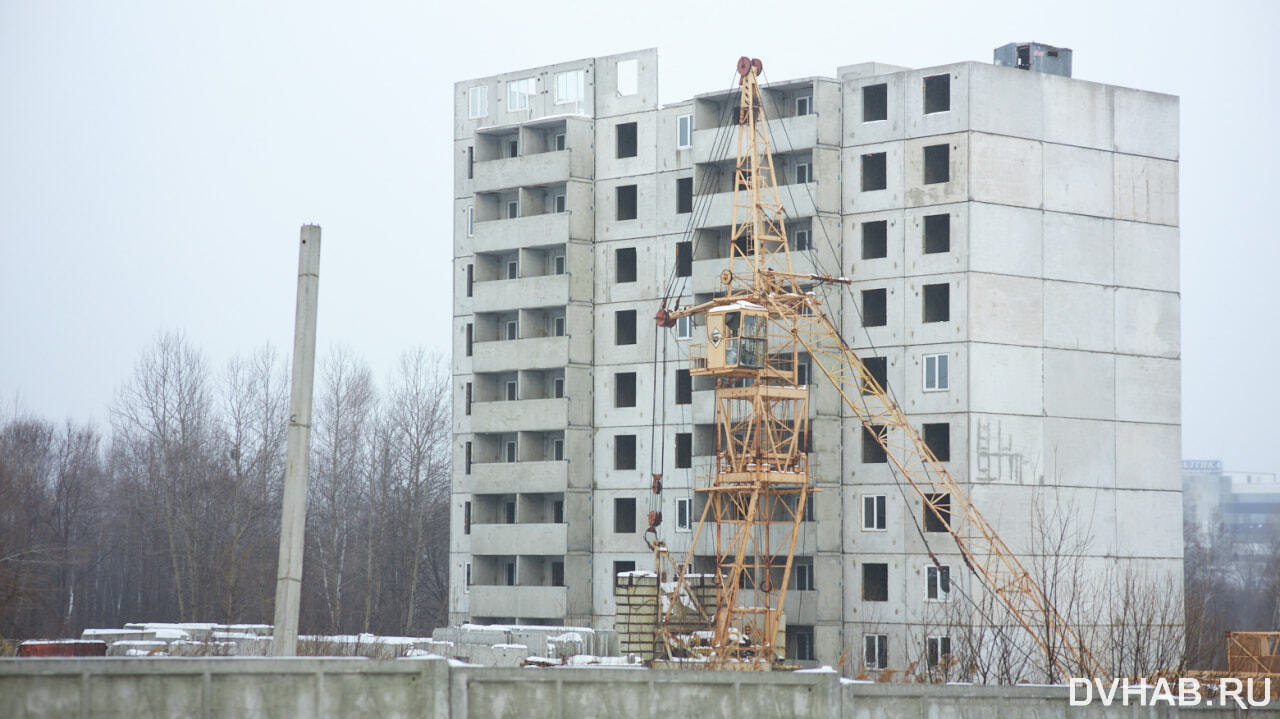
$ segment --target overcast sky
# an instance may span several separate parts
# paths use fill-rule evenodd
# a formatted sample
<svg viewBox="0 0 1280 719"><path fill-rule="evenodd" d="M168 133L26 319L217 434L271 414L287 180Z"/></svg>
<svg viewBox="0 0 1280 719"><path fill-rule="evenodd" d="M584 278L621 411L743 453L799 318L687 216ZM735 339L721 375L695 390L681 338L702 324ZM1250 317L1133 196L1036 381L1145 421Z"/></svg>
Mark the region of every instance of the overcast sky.
<svg viewBox="0 0 1280 719"><path fill-rule="evenodd" d="M1278 3L1012 3L978 8L976 3L642 2L397 3L0 0L0 404L49 416L106 421L106 407L140 351L161 330L180 329L217 364L269 341L284 354L291 348L298 226L309 221L324 226L318 346L349 345L385 377L400 352L414 345L449 351L451 220L451 92L455 81L550 63L650 47L660 50L660 99L666 103L725 87L738 56L762 57L769 79L834 74L836 66L873 60L915 67L965 60L990 61L992 48L1007 42L1034 40L1073 48L1075 77L1181 96L1183 457L1223 459L1229 468L1280 472L1280 431L1276 427L1280 250L1275 233L1278 105L1273 34L1280 25Z"/></svg>

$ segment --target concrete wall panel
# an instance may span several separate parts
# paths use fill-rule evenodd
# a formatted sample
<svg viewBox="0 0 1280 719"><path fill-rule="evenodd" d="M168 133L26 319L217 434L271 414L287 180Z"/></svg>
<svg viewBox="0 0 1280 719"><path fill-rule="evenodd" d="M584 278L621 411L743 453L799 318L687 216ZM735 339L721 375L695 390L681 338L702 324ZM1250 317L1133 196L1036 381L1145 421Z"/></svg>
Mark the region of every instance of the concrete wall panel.
<svg viewBox="0 0 1280 719"><path fill-rule="evenodd" d="M921 275L906 279L905 315L906 341L912 343L935 343L963 341L969 338L971 317L964 311L969 305L971 275L951 274L947 275ZM924 322L924 285L949 284L948 296L949 302L949 320Z"/></svg>
<svg viewBox="0 0 1280 719"><path fill-rule="evenodd" d="M1044 445L1045 478L1048 483L1061 485L1094 487L1110 489L1116 484L1117 424L1105 421L1058 418L1051 417L1044 420Z"/></svg>
<svg viewBox="0 0 1280 719"><path fill-rule="evenodd" d="M1067 282L1044 281L1044 335L1046 347L1111 352L1115 351L1115 289L1108 286Z"/></svg>
<svg viewBox="0 0 1280 719"><path fill-rule="evenodd" d="M1109 420L1115 417L1115 360L1112 354L1066 350L1046 349L1044 353L1044 390L1045 414L1052 416Z"/></svg>
<svg viewBox="0 0 1280 719"><path fill-rule="evenodd" d="M1151 489L1177 491L1182 488L1181 459L1181 431L1178 425L1134 423L1127 422L1117 424L1116 463L1117 486L1136 489Z"/></svg>
<svg viewBox="0 0 1280 719"><path fill-rule="evenodd" d="M1176 424L1180 421L1180 364L1177 360L1126 356L1116 356L1116 420Z"/></svg>
<svg viewBox="0 0 1280 719"><path fill-rule="evenodd" d="M1114 115L1115 143L1117 152L1173 160L1179 159L1179 98L1175 96L1120 87L1114 87Z"/></svg>
<svg viewBox="0 0 1280 719"><path fill-rule="evenodd" d="M1177 358L1180 353L1180 306L1178 294L1121 288L1116 293L1116 344L1119 352Z"/></svg>
<svg viewBox="0 0 1280 719"><path fill-rule="evenodd" d="M1179 186L1178 165L1175 161L1160 160L1130 155L1116 154L1115 159L1115 210L1117 219L1168 225L1178 225L1178 192Z"/></svg>
<svg viewBox="0 0 1280 719"><path fill-rule="evenodd" d="M907 275L950 273L961 272L969 269L970 247L969 243L970 231L969 226L970 202L942 206L932 206L908 210L904 215L905 229L904 233L906 268ZM945 214L949 216L949 251L925 254L923 238L926 216Z"/></svg>
<svg viewBox="0 0 1280 719"><path fill-rule="evenodd" d="M1183 508L1181 490L1164 492L1120 490L1116 492L1117 515L1127 518L1146 517L1149 521L1123 521L1118 523L1118 546L1123 548L1131 557L1156 557L1179 558L1183 557L1182 514Z"/></svg>
<svg viewBox="0 0 1280 719"><path fill-rule="evenodd" d="M906 135L905 89L907 77L906 73L897 72L888 74L842 78L844 128L843 145L863 145L904 139ZM864 121L864 87L886 84L887 106L885 120Z"/></svg>
<svg viewBox="0 0 1280 719"><path fill-rule="evenodd" d="M1112 216L1114 203L1112 156L1111 152L1049 143L1044 144L1044 208L1050 210L1104 217Z"/></svg>
<svg viewBox="0 0 1280 719"><path fill-rule="evenodd" d="M969 274L968 292L969 334L972 341L1040 346L1044 340L1043 325L1043 280L1003 275L980 274L975 272Z"/></svg>
<svg viewBox="0 0 1280 719"><path fill-rule="evenodd" d="M847 148L841 150L842 213L858 213L897 209L904 207L904 145L900 143L886 143ZM862 156L885 153L886 177L885 189L862 191Z"/></svg>
<svg viewBox="0 0 1280 719"><path fill-rule="evenodd" d="M967 66L970 92L970 126L974 131L1036 139L1043 137L1046 111L1043 99L1044 74L1000 66L974 63Z"/></svg>
<svg viewBox="0 0 1280 719"><path fill-rule="evenodd" d="M930 136L964 131L969 129L969 110L970 96L969 77L972 67L968 62L906 72L905 88L906 130L908 138ZM948 110L925 114L924 109L924 78L942 74L950 74L950 101Z"/></svg>
<svg viewBox="0 0 1280 719"><path fill-rule="evenodd" d="M1175 292L1179 291L1179 228L1153 224L1117 221L1115 225L1115 283L1121 286Z"/></svg>
<svg viewBox="0 0 1280 719"><path fill-rule="evenodd" d="M859 281L884 278L903 278L906 225L902 209L882 212L864 213L845 217L842 223L844 254L847 260L845 267L846 276ZM863 258L863 237L865 224L885 221L886 243L886 256L882 258Z"/></svg>
<svg viewBox="0 0 1280 719"><path fill-rule="evenodd" d="M907 140L904 144L904 197L907 207L917 207L964 201L968 196L968 132L946 135L932 135L927 137ZM948 145L948 182L925 184L925 164L924 157L925 147Z"/></svg>
<svg viewBox="0 0 1280 719"><path fill-rule="evenodd" d="M972 271L1040 277L1043 271L1042 247L1043 241L1043 213L1039 210L976 202L967 204L969 217L967 243L969 247L968 269Z"/></svg>
<svg viewBox="0 0 1280 719"><path fill-rule="evenodd" d="M1110 285L1114 283L1114 223L1107 219L1055 212L1045 212L1044 217L1044 274L1045 278Z"/></svg>
<svg viewBox="0 0 1280 719"><path fill-rule="evenodd" d="M970 462L970 476L975 484L1022 485L1041 484L1045 466L1042 456L1044 445L1044 423L1041 417L976 413L970 415L970 434L973 450Z"/></svg>
<svg viewBox="0 0 1280 719"><path fill-rule="evenodd" d="M972 132L969 144L969 183L971 199L981 202L988 202L1034 208L1043 207L1043 157L1042 144L1036 141Z"/></svg>
<svg viewBox="0 0 1280 719"><path fill-rule="evenodd" d="M1043 75L1041 81L1043 86L1044 118L1044 139L1049 142L1106 150L1114 150L1112 118L1113 98L1113 87L1105 85L1050 75Z"/></svg>
<svg viewBox="0 0 1280 719"><path fill-rule="evenodd" d="M977 412L1041 415L1043 411L1042 376L1042 349L1033 347L1019 347L978 343L971 343L969 360L970 410Z"/></svg>

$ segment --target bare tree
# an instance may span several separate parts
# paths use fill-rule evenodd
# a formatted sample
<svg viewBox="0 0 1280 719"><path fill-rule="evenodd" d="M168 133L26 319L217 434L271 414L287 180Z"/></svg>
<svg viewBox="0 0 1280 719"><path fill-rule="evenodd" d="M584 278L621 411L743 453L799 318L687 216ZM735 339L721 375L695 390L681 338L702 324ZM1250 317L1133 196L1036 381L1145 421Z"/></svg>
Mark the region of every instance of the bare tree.
<svg viewBox="0 0 1280 719"><path fill-rule="evenodd" d="M249 606L260 619L268 616L274 572L272 545L278 528L279 502L284 467L288 417L288 387L283 363L270 346L264 346L248 357L233 357L226 366L220 386L220 420L219 435L221 471L217 474L221 508L213 551L218 582L218 612L225 622L240 622Z"/></svg>
<svg viewBox="0 0 1280 719"><path fill-rule="evenodd" d="M451 408L447 365L440 356L428 356L424 350L418 349L401 355L398 374L392 390L388 418L394 441L401 512L410 541L403 551L407 572L404 602L403 633L410 633L415 625L415 615L421 590L426 588L428 604L437 608L447 592L447 545L447 521L443 525L443 537L438 533L441 529L440 513L431 510L448 504L448 473ZM431 551L428 534L437 530L435 545L445 551ZM424 573L428 574L428 582L422 582Z"/></svg>
<svg viewBox="0 0 1280 719"><path fill-rule="evenodd" d="M376 410L377 395L368 365L348 349L339 347L327 353L321 363L321 390L315 411L309 519L309 535L315 561L309 562L320 581L320 601L326 631L337 631L345 623L344 585L349 579L348 554L357 538L357 524L364 474L369 465L369 435Z"/></svg>
<svg viewBox="0 0 1280 719"><path fill-rule="evenodd" d="M122 387L111 409L114 442L119 452L117 468L146 499L158 516L171 574L171 584L179 618L188 622L202 610L202 566L205 556L200 536L210 515L210 506L216 501L210 480L212 468L212 403L207 365L203 355L179 333L162 333L143 353L134 367L133 378Z"/></svg>

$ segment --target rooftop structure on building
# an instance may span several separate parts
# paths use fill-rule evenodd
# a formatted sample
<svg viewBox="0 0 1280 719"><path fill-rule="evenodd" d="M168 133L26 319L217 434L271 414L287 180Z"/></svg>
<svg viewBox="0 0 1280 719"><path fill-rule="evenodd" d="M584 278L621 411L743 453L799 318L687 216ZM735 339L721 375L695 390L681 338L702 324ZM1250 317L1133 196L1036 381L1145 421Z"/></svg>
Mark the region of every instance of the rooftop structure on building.
<svg viewBox="0 0 1280 719"><path fill-rule="evenodd" d="M870 62L838 68L836 76L772 82L763 90L795 270L851 278L852 290L821 289L846 342L871 366L1016 553L1045 554L1044 517L1072 523L1089 567L1101 571L1119 557L1182 588L1178 246L1178 98L1070 78L1070 51L1032 43L1022 64L1020 43L996 50L997 64L962 62L918 70ZM657 52L646 49L458 82L454 93L454 451L450 621L588 626L613 631L615 576L654 563L642 536L649 510L662 512L661 534L673 551L689 548L716 445L711 379L689 376L688 351L702 329L684 322L663 330L651 319L670 285L685 307L719 292L733 210L735 88L711 89L683 102L659 104ZM951 651L945 620L970 581L959 558L939 539L941 569L929 561L920 499L901 492L880 449L819 377L811 377L810 471L819 490L798 543L787 606L787 653L798 660L834 664L846 649L867 670L934 662ZM652 473L664 473L663 493L651 493Z"/></svg>

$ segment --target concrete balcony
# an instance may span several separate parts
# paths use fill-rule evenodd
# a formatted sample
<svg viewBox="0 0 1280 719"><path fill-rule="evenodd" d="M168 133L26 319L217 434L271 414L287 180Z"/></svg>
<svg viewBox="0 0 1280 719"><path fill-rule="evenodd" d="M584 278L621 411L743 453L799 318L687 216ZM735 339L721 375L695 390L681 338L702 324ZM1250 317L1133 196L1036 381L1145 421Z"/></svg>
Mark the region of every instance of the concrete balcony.
<svg viewBox="0 0 1280 719"><path fill-rule="evenodd" d="M472 404L472 431L476 433L503 433L521 431L539 431L562 430L568 425L568 398L554 398L548 399L478 402Z"/></svg>
<svg viewBox="0 0 1280 719"><path fill-rule="evenodd" d="M571 153L567 150L521 156L475 163L473 184L474 192L487 192L515 188L566 182L571 176Z"/></svg>
<svg viewBox="0 0 1280 719"><path fill-rule="evenodd" d="M561 523L499 524L473 524L471 528L471 551L473 555L564 555L567 551L567 524Z"/></svg>
<svg viewBox="0 0 1280 719"><path fill-rule="evenodd" d="M818 118L816 113L797 117L790 117L769 121L767 125L773 152L778 153L809 149L818 144ZM694 159L696 163L717 162L736 159L737 151L737 143L735 139L726 143L722 140L716 148L715 138L721 127L694 131ZM737 127L732 126L723 129L723 132L732 133L736 139ZM838 137L835 142L828 140L826 144L838 144Z"/></svg>
<svg viewBox="0 0 1280 719"><path fill-rule="evenodd" d="M567 304L569 297L569 276L565 274L519 278L514 280L495 280L475 283L473 288L472 311L476 313L485 312L504 312L529 307L561 306Z"/></svg>
<svg viewBox="0 0 1280 719"><path fill-rule="evenodd" d="M571 213L550 213L516 218L482 221L475 224L474 235L471 239L471 251L479 253L512 251L521 247L565 243L570 237Z"/></svg>
<svg viewBox="0 0 1280 719"><path fill-rule="evenodd" d="M809 183L782 185L778 187L778 198L785 209L788 219L812 216L816 214L815 203L819 197L818 183ZM697 226L701 227L718 227L731 226L733 221L735 193L728 191L710 195L710 203L705 216ZM832 213L839 212L838 200L829 207L821 208L823 212ZM745 218L747 209L743 208L739 212L739 218ZM695 203L706 201L699 197ZM748 198L744 192L744 202Z"/></svg>
<svg viewBox="0 0 1280 719"><path fill-rule="evenodd" d="M495 372L563 367L569 363L569 337L565 337L547 337L512 340L502 340L478 342L473 344L473 372Z"/></svg>
<svg viewBox="0 0 1280 719"><path fill-rule="evenodd" d="M519 492L536 493L547 493L562 492L567 489L569 462L549 460L545 461L527 461L511 463L497 462L473 463L471 475L466 482L466 489L475 494L511 494Z"/></svg>
<svg viewBox="0 0 1280 719"><path fill-rule="evenodd" d="M567 589L563 587L539 586L509 586L473 585L470 589L469 614L474 617L553 618L560 618L565 616L567 609Z"/></svg>

